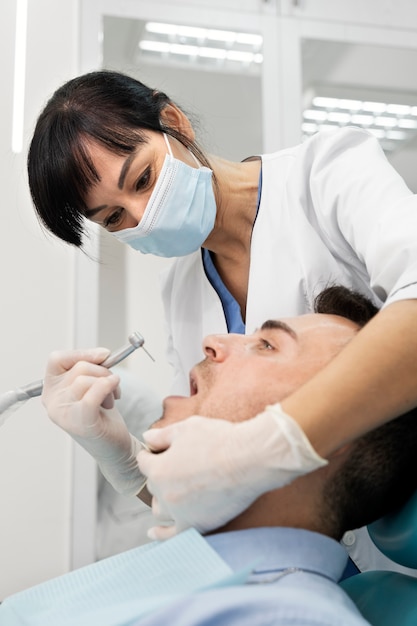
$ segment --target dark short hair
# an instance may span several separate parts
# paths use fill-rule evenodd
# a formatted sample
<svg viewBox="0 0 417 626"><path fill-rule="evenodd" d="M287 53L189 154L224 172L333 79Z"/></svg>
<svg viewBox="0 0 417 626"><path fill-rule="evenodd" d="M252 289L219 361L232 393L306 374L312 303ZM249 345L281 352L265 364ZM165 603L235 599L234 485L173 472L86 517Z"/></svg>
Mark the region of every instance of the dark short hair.
<svg viewBox="0 0 417 626"><path fill-rule="evenodd" d="M341 285L334 285L326 288L317 295L314 301L314 312L332 315L338 315L347 318L362 327L378 312L378 308L373 304L369 298L358 292Z"/></svg>
<svg viewBox="0 0 417 626"><path fill-rule="evenodd" d="M78 247L82 245L82 239L85 232L85 197L91 187L100 180L88 152L86 140L93 140L117 155L130 155L145 138L143 130L164 132L176 138L188 148L203 165L209 166L207 158L197 145L176 130L161 123L161 112L171 102L167 95L149 87L131 77L118 72L104 70L88 73L68 81L53 94L38 118L28 153L28 173L30 192L40 221L47 229L63 240Z"/></svg>
<svg viewBox="0 0 417 626"><path fill-rule="evenodd" d="M325 492L326 511L322 514L327 517L327 523L331 523L333 536L340 539L344 532L365 526L403 506L417 489L417 409L413 409L405 414L392 420L361 437L353 443L347 459L326 485Z"/></svg>
<svg viewBox="0 0 417 626"><path fill-rule="evenodd" d="M343 464L329 479L325 486L322 519L325 528L329 528L329 533L339 540L345 531L364 526L389 513L401 506L408 500L417 488L417 407L404 414L369 432L352 443L347 459ZM332 286L320 293L315 300L315 312L340 315L353 321L362 327L378 312L378 308L367 298L361 294L341 286Z"/></svg>

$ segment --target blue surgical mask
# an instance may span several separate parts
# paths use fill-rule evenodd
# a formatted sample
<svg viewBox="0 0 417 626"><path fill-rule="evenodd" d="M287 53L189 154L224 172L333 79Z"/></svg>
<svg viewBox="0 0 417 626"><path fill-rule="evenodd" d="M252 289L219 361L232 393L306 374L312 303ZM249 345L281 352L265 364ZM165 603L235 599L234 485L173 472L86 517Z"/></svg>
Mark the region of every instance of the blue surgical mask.
<svg viewBox="0 0 417 626"><path fill-rule="evenodd" d="M144 253L149 253L164 257L184 256L198 250L213 229L216 215L216 206L212 182L212 171L206 167L194 168L173 157L167 136L164 134L169 153L166 157L142 218L136 227L121 230L111 233L119 240Z"/></svg>

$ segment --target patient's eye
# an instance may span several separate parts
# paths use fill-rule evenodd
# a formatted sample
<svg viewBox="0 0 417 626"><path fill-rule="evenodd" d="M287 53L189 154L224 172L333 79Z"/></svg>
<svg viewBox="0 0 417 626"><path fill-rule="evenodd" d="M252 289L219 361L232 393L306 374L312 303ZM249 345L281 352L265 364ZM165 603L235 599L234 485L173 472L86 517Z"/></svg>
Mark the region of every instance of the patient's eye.
<svg viewBox="0 0 417 626"><path fill-rule="evenodd" d="M275 349L273 345L266 340L264 339L260 339L261 348L267 350L273 350Z"/></svg>

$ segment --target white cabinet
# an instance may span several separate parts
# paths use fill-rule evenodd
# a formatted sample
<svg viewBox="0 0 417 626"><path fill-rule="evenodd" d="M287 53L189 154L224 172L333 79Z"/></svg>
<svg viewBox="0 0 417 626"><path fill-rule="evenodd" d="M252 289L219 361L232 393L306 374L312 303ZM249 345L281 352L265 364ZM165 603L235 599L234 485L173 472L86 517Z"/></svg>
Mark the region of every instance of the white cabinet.
<svg viewBox="0 0 417 626"><path fill-rule="evenodd" d="M281 0L279 10L281 16L290 16L319 21L346 24L350 24L409 29L416 25L417 17L417 5L413 0L286 0Z"/></svg>

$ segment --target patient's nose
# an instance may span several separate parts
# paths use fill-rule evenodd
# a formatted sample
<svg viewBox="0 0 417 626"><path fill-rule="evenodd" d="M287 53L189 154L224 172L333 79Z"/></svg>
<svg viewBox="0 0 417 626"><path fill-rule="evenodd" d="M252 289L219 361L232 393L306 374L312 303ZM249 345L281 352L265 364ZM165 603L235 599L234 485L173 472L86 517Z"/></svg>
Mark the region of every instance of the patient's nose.
<svg viewBox="0 0 417 626"><path fill-rule="evenodd" d="M223 335L210 335L205 338L203 345L203 349L206 357L211 360L216 361L223 361L226 355L226 348Z"/></svg>
<svg viewBox="0 0 417 626"><path fill-rule="evenodd" d="M239 335L229 334L227 335L223 334L221 335L210 335L206 337L203 343L203 349L207 358L215 361L220 362L229 356L231 352L236 349L238 343Z"/></svg>

